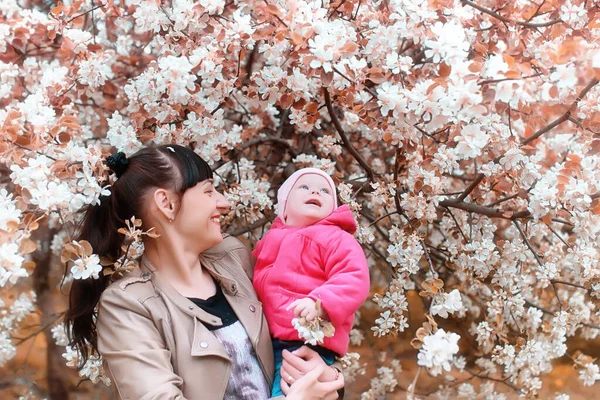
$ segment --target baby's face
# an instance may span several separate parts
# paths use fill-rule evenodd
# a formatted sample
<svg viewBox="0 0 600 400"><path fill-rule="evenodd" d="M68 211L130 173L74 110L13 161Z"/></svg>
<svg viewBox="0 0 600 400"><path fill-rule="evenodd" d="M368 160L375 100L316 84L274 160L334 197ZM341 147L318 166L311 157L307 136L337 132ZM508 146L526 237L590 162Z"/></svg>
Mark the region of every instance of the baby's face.
<svg viewBox="0 0 600 400"><path fill-rule="evenodd" d="M316 174L307 174L300 177L293 186L288 197L285 209L285 224L291 226L306 226L311 225L327 217L332 213L334 205L334 200L332 190L325 178Z"/></svg>

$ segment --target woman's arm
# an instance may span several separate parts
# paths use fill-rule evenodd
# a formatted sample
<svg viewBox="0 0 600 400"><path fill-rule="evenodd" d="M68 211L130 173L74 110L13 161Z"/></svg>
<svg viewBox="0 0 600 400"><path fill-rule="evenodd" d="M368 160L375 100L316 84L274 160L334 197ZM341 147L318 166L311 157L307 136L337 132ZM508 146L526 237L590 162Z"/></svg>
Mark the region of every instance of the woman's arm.
<svg viewBox="0 0 600 400"><path fill-rule="evenodd" d="M98 349L103 358L121 399L160 400L166 399L173 400L185 400L181 388L183 383L182 378L175 374L171 362L171 354L143 304L124 290L116 287L106 290L99 303L97 326L98 338Z"/></svg>

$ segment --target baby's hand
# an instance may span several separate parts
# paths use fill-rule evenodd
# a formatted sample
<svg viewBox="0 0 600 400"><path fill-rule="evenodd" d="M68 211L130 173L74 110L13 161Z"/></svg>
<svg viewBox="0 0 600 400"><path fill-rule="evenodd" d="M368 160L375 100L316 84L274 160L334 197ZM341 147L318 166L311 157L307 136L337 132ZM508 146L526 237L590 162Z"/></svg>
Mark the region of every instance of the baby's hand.
<svg viewBox="0 0 600 400"><path fill-rule="evenodd" d="M299 318L304 317L307 321L311 321L318 316L323 318L323 310L321 306L317 311L316 302L309 298L303 298L294 301L286 308L286 312L287 311L293 308L295 317Z"/></svg>

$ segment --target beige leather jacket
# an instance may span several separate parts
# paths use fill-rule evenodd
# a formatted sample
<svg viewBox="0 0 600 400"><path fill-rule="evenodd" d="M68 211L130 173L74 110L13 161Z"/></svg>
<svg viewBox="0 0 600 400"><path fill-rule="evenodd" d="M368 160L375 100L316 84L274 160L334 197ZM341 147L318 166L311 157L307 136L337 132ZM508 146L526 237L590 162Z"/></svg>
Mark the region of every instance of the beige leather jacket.
<svg viewBox="0 0 600 400"><path fill-rule="evenodd" d="M140 268L108 287L100 299L97 319L98 347L119 397L136 400L161 399L219 400L223 399L231 369L231 361L218 339L204 326L203 321L215 325L221 323L220 319L204 311L182 296L161 277L161 273L143 257ZM226 297L248 334L264 374L271 386L273 378L274 366L271 340L267 324L251 283L253 263L250 254L242 243L233 237L225 237L222 243L201 254L200 261L220 284Z"/></svg>

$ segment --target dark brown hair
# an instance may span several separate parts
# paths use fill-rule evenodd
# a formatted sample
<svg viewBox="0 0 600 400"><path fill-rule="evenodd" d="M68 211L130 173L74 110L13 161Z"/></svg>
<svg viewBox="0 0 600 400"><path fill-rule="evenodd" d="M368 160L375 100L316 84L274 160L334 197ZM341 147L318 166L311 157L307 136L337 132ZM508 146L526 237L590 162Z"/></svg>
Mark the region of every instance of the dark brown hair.
<svg viewBox="0 0 600 400"><path fill-rule="evenodd" d="M86 210L78 231L78 240L86 240L92 245L95 254L115 261L120 255L120 249L124 236L118 233L119 228L125 227L125 221L133 217L142 218L146 196L152 189L161 188L173 190L180 195L199 182L212 178L212 171L207 163L189 148L176 145L147 146L126 159L122 153L111 156L107 163L119 177L110 189L112 195L101 197L99 205L90 205ZM64 318L71 346L77 349L81 355L80 362L82 367L93 352L97 352L97 335L95 321L96 307L102 293L109 282L109 278L100 273L100 278L78 279L72 282L69 295L69 307ZM88 344L93 348L91 354Z"/></svg>

